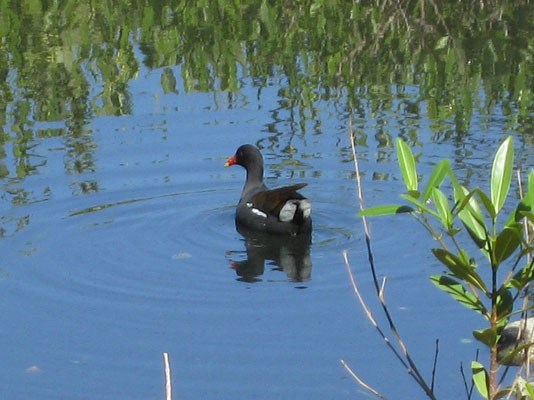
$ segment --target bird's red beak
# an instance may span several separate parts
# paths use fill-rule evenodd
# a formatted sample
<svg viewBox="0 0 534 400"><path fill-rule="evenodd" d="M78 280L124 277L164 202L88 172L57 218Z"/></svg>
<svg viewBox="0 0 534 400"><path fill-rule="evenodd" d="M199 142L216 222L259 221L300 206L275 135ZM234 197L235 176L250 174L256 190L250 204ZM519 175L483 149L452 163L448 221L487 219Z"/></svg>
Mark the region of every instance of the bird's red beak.
<svg viewBox="0 0 534 400"><path fill-rule="evenodd" d="M232 166L232 165L236 164L236 156L233 156L228 159L224 165L226 167Z"/></svg>

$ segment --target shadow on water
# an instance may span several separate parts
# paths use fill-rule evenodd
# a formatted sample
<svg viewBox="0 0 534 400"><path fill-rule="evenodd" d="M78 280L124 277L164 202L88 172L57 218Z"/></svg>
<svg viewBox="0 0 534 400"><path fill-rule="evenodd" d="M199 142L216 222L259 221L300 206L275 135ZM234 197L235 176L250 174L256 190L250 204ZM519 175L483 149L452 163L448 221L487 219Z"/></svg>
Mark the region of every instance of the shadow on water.
<svg viewBox="0 0 534 400"><path fill-rule="evenodd" d="M291 282L304 282L309 280L311 276L312 263L310 255L311 235L285 236L280 236L263 233L250 230L236 223L236 229L244 238L246 250L246 259L241 261L234 261L231 266L239 277L238 280L246 282L257 282L262 280L257 278L264 274L266 261L275 266L274 270L283 271Z"/></svg>

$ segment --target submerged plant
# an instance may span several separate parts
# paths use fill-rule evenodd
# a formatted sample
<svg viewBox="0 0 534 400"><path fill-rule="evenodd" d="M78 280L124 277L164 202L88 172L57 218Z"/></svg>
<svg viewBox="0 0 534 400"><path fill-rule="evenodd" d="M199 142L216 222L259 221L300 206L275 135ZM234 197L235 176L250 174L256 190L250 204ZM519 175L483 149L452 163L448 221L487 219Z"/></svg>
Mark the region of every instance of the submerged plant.
<svg viewBox="0 0 534 400"><path fill-rule="evenodd" d="M514 209L507 216L503 209L511 185L514 157L512 136L503 141L496 153L492 167L489 193L478 188L470 189L460 184L450 166L449 159L444 159L436 165L425 188L420 189L416 168L415 158L409 146L401 139L397 139L397 151L400 167L407 192L400 196L410 205L391 205L374 207L362 210L360 216L377 216L408 212L420 222L440 246L431 250L433 254L446 268L445 274L432 276L431 280L438 288L451 295L455 300L484 317L487 322L486 329L473 331L474 338L489 348L490 356L489 365L485 366L478 361L472 361L471 366L473 382L480 394L485 398L492 400L503 397L512 391L511 387L501 388L499 382L499 369L510 359L526 352L530 343L519 345L502 359L498 359L498 344L503 330L514 312L514 306L519 296L534 278L534 262L531 257L533 250L532 235L528 234L534 222L534 169L528 175L527 191ZM441 186L448 177L452 185L449 193ZM469 241L473 242L478 249L477 256L471 253L473 248ZM534 398L534 392L526 381L525 386ZM522 306L516 312L524 311ZM468 235L462 235L465 230Z"/></svg>

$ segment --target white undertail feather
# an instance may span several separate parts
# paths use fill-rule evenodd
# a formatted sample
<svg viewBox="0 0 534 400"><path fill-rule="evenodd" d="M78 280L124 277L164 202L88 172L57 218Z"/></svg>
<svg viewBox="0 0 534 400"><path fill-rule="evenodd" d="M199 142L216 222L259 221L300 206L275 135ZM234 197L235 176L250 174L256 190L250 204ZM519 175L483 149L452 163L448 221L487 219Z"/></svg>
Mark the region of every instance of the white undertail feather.
<svg viewBox="0 0 534 400"><path fill-rule="evenodd" d="M294 217L295 213L297 209L297 201L287 201L284 205L280 211L279 216L279 220L282 222L291 221Z"/></svg>
<svg viewBox="0 0 534 400"><path fill-rule="evenodd" d="M298 208L300 210L304 218L309 218L311 214L311 202L305 198L301 200L290 200L286 202L280 211L279 215L279 219L281 222L292 221Z"/></svg>
<svg viewBox="0 0 534 400"><path fill-rule="evenodd" d="M302 199L304 200L300 200L300 208L304 217L305 218L309 218L311 214L312 206L310 201L306 199Z"/></svg>

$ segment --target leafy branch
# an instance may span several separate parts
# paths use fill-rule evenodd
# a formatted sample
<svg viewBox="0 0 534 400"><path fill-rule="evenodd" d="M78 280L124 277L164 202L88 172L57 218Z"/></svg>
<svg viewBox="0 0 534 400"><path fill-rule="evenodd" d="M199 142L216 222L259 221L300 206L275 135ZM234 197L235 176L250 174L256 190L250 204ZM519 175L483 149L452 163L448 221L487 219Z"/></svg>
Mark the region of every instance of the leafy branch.
<svg viewBox="0 0 534 400"><path fill-rule="evenodd" d="M490 400L501 398L512 391L511 387L502 388L498 378L499 369L507 362L506 358L499 359L498 344L504 329L514 312L514 303L534 278L534 268L530 257L533 252L532 240L527 231L529 224L534 223L534 169L529 173L526 193L515 208L511 211L503 225L499 224L510 189L514 162L513 140L511 136L505 139L496 152L492 166L489 194L478 187L470 190L459 183L447 159L441 161L435 166L424 190L420 189L415 158L409 146L401 138L397 139L397 152L399 164L406 190L401 196L409 204L380 206L364 209L362 200L360 216L364 217L408 213L414 217L440 245L431 251L446 269L443 275L434 275L430 279L436 287L447 293L458 302L482 316L489 323L485 329L472 331L475 339L489 348L490 356L488 369L477 360L471 362L473 382L480 394ZM482 256L477 258L466 249L466 239L474 244ZM434 398L433 391L428 392L423 381L422 387L430 398ZM529 344L515 348L513 355L525 349ZM509 267L507 272L499 273L504 263ZM487 269L482 270L476 261L478 258ZM451 184L442 190L447 177ZM460 234L467 231L467 237Z"/></svg>

